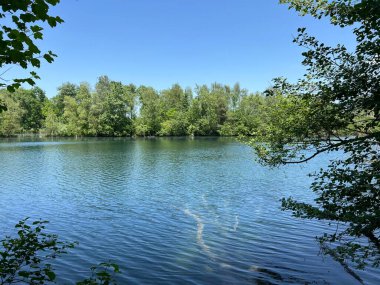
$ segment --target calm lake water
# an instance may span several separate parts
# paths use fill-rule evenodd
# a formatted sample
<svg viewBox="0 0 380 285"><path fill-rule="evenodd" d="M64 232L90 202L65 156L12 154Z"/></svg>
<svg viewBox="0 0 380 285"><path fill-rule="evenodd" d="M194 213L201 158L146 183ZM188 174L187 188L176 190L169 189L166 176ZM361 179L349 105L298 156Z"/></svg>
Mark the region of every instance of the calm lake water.
<svg viewBox="0 0 380 285"><path fill-rule="evenodd" d="M293 219L289 213L280 211L280 198L290 196L309 201L314 198L308 188L311 181L306 174L326 165L330 157L320 157L303 166L292 166L271 170L257 164L249 147L239 144L233 139L214 138L190 139L164 139L108 139L25 141L0 141L0 236L12 233L13 226L17 221L26 217L49 219L48 229L66 240L79 242L78 246L67 255L56 261L59 284L70 284L89 275L88 269L91 265L110 260L120 265L122 273L118 278L120 284L361 284L338 263L328 258L318 255L320 249L314 238L328 226L319 222ZM366 284L380 284L379 271L370 269L359 274Z"/></svg>

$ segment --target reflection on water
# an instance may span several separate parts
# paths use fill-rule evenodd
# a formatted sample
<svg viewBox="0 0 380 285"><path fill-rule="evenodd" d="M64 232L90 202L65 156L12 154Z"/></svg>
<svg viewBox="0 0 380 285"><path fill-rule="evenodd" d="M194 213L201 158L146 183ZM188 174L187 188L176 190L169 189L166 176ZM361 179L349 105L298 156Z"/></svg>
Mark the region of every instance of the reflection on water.
<svg viewBox="0 0 380 285"><path fill-rule="evenodd" d="M56 262L60 284L70 284L88 274L85 269L93 264L111 259L120 265L123 273L119 278L120 284L357 284L357 280L347 273L339 263L318 255L319 249L314 237L325 230L327 225L314 221L296 220L280 210L280 197L291 196L307 201L313 198L308 188L310 181L306 174L325 165L329 158L321 157L304 166L291 166L278 169L266 169L254 163L250 149L230 139L203 138L199 139L113 139L57 140L26 142L8 140L0 143L0 232L2 236L9 232L17 221L27 216L51 220L49 230L58 233L64 240L79 241L79 246L68 255ZM366 284L380 284L379 273L376 269L358 273Z"/></svg>
<svg viewBox="0 0 380 285"><path fill-rule="evenodd" d="M203 239L203 233L204 225L201 219L198 215L192 213L190 210L186 209L184 210L185 214L191 217L196 221L197 225L197 241L200 246L205 253L209 256L211 260L215 261L216 257L215 256L210 250L210 249L205 243Z"/></svg>

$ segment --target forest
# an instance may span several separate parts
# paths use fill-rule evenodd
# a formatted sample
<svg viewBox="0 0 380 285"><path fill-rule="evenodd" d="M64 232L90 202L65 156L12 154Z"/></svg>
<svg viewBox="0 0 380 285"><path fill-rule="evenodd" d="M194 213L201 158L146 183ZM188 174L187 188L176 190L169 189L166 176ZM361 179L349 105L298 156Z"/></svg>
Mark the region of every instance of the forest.
<svg viewBox="0 0 380 285"><path fill-rule="evenodd" d="M215 83L210 86L204 85L197 85L194 89L182 87L178 84L173 84L171 88L159 91L147 86L124 85L123 83L110 80L107 76L100 76L94 89L87 83L74 84L67 82L58 87L57 95L49 100L44 91L38 87L30 89L18 89L14 92L10 92L5 89L0 90L0 101L5 108L4 112L0 113L0 135L7 137L22 134L39 134L49 136L180 136L191 135L198 136L219 135L226 136L251 135L265 120L264 114L279 101L281 96L268 96L258 93L250 93L237 83L232 87L226 85Z"/></svg>

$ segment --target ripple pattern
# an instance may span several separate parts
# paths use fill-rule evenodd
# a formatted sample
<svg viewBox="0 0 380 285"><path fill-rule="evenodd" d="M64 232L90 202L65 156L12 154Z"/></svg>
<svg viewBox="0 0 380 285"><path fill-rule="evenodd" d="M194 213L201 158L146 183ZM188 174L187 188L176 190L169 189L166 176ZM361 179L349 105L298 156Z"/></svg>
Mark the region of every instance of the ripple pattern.
<svg viewBox="0 0 380 285"><path fill-rule="evenodd" d="M314 197L308 189L311 181L307 174L326 165L332 157L323 156L303 166L290 166L277 169L267 169L255 163L251 150L232 139L215 138L189 139L114 139L54 140L27 142L19 141L0 141L0 235L9 234L17 221L28 216L32 219L41 218L50 220L49 230L60 235L63 240L78 241L79 245L68 254L55 262L59 284L71 284L89 275L89 266L104 261L112 260L121 266L122 274L118 277L120 284L361 284L352 275L348 274L340 264L329 258L320 256L315 236L330 230L328 225L322 222L293 219L288 213L280 210L280 198L290 196L305 201L312 201ZM379 270L370 269L363 272L356 272L363 279L365 284L380 284Z"/></svg>

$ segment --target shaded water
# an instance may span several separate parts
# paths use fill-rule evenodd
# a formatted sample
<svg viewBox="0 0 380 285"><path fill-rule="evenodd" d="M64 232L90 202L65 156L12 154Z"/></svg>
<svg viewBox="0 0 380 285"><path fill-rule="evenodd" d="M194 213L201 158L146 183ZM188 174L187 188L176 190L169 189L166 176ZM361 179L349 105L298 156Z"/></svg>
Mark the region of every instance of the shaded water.
<svg viewBox="0 0 380 285"><path fill-rule="evenodd" d="M321 157L304 166L294 166L271 170L260 166L253 161L253 155L249 148L236 142L232 139L204 138L195 140L187 139L116 140L108 139L68 140L23 142L17 141L4 141L0 143L0 235L10 233L14 224L26 216L50 220L48 229L58 234L62 239L80 242L78 246L68 255L56 261L59 284L70 284L89 275L87 268L102 261L112 260L121 266L120 284L359 284L340 264L318 255L319 249L314 237L322 232L327 226L318 222L297 220L279 209L281 197L292 196L309 202L313 198L308 188L310 181L306 174L326 165L329 157ZM359 273L366 284L380 284L379 271L369 270Z"/></svg>

